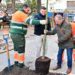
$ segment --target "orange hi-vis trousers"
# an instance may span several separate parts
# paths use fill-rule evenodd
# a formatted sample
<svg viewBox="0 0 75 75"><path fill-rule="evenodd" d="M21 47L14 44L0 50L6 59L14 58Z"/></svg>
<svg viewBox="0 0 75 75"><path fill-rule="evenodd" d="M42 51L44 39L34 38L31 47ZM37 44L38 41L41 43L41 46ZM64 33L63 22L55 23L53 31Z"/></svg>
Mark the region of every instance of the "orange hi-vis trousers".
<svg viewBox="0 0 75 75"><path fill-rule="evenodd" d="M25 56L24 58L24 53L19 53L15 51L14 54L14 60L20 63L24 63L24 62Z"/></svg>

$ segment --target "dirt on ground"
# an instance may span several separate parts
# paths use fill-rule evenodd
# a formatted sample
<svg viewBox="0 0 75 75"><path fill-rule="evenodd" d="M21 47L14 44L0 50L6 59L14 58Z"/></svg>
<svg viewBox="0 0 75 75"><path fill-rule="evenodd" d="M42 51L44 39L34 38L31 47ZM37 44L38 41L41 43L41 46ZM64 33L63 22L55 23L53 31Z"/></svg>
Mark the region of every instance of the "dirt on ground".
<svg viewBox="0 0 75 75"><path fill-rule="evenodd" d="M37 73L34 71L30 70L27 68L20 68L14 67L11 69L5 68L4 70L0 72L0 75L45 75L43 74ZM4 33L2 34L8 34L9 32L9 28L7 28L0 30ZM46 75L66 75L64 74L52 73L50 73L48 74ZM32 30L33 30L33 29L32 28Z"/></svg>
<svg viewBox="0 0 75 75"><path fill-rule="evenodd" d="M27 68L23 68L13 67L13 68L9 70L10 69L6 68L1 72L0 71L0 75L43 75L45 74L37 73L34 71L30 70ZM64 74L52 73L50 73L48 74L46 75L66 75Z"/></svg>

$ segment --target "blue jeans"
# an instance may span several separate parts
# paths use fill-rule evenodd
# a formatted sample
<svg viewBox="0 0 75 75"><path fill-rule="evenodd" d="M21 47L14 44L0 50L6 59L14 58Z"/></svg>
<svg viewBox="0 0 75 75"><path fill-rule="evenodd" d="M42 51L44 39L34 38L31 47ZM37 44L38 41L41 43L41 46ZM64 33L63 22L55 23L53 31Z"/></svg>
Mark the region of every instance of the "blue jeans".
<svg viewBox="0 0 75 75"><path fill-rule="evenodd" d="M67 51L67 64L68 68L72 68L72 56L73 48L68 48ZM61 67L62 61L62 57L64 50L65 49L59 48L58 54L57 57L57 61L58 59L57 65Z"/></svg>

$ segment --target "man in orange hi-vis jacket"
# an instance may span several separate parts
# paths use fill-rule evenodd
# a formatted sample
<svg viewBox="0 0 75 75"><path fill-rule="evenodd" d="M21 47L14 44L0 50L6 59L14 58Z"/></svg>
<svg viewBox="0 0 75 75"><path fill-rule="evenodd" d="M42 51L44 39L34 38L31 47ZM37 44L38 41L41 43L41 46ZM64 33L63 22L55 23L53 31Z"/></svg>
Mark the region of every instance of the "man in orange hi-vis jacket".
<svg viewBox="0 0 75 75"><path fill-rule="evenodd" d="M72 33L74 46L73 51L73 59L75 62L75 20L71 23L72 27Z"/></svg>
<svg viewBox="0 0 75 75"><path fill-rule="evenodd" d="M24 4L22 10L19 10L15 12L12 16L11 22L10 25L10 33L14 46L14 64L19 67L21 68L25 67L24 66L25 55L24 57L25 49L25 37L24 36L26 35L27 31L27 25L32 25L30 24L35 25L39 25L40 24L45 25L47 22L47 20L35 20L34 18L34 21L31 17L31 20L29 16L28 16L30 12L30 7L26 4Z"/></svg>

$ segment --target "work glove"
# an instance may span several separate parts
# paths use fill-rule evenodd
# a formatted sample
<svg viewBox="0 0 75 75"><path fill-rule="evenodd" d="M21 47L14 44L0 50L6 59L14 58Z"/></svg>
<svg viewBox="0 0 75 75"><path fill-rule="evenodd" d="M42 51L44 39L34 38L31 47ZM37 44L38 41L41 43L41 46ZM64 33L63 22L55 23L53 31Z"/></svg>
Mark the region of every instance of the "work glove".
<svg viewBox="0 0 75 75"><path fill-rule="evenodd" d="M40 20L40 24L44 25L48 24L48 20Z"/></svg>

